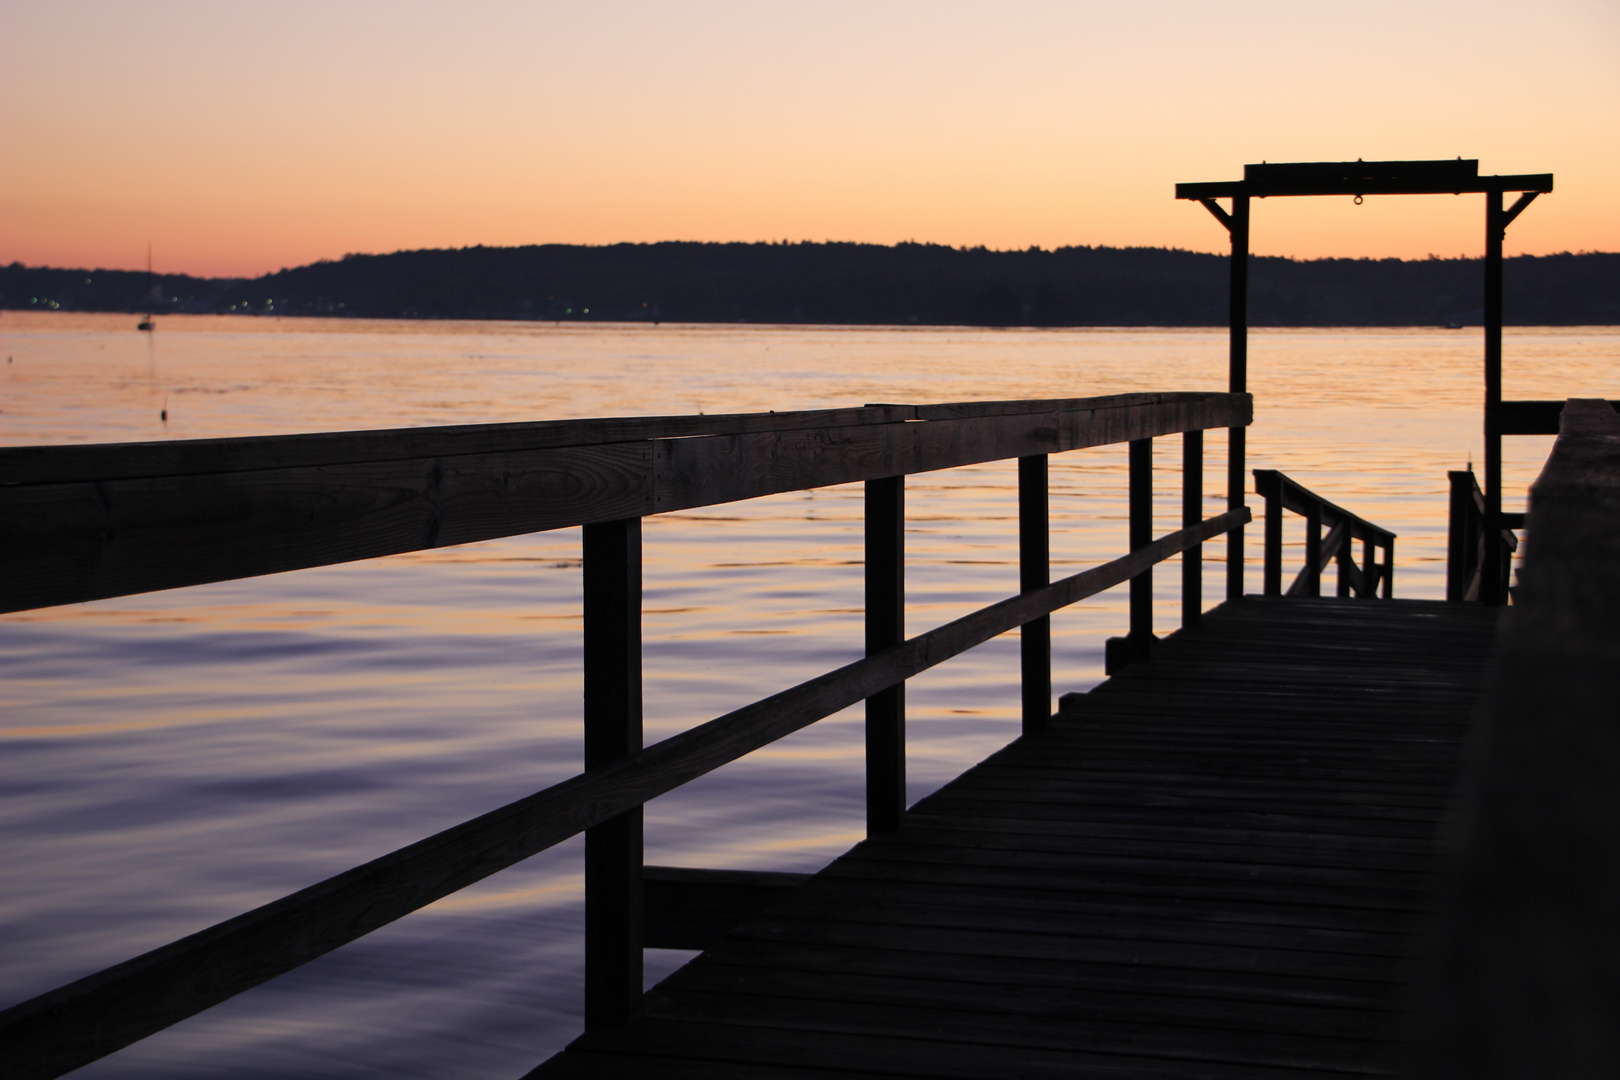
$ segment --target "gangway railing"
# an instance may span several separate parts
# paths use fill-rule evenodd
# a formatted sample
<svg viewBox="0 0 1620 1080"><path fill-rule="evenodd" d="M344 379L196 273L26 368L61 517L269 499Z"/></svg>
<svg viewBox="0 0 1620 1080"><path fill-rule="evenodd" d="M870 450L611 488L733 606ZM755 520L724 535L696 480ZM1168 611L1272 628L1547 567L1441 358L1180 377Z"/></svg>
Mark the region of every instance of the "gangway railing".
<svg viewBox="0 0 1620 1080"><path fill-rule="evenodd" d="M595 1030L625 1026L641 1001L644 902L692 887L724 887L726 871L659 869L644 888L641 809L649 800L865 699L867 831L894 831L905 810L904 681L1004 632L1020 628L1024 730L1041 729L1051 718L1050 613L1130 580L1130 641L1144 651L1152 639L1152 566L1181 554L1184 626L1201 613L1201 545L1248 522L1240 484L1223 514L1202 518L1203 430L1242 431L1253 419L1248 393L1165 393L1080 399L883 406L808 412L616 419L112 445L0 448L0 611L14 611L298 569L563 527L583 526L585 771L575 777L199 932L0 1012L0 1058L15 1078L55 1078L278 976L579 833L585 833L585 1026ZM641 746L641 519L647 515L857 481L866 483L866 657L647 747ZM1018 460L1020 593L912 638L904 637L904 476L1009 458ZM1055 582L1050 580L1047 463L1049 454L1130 443L1130 553ZM1181 529L1151 536L1151 441L1181 433L1185 491ZM755 877L741 883L759 892L791 883Z"/></svg>
<svg viewBox="0 0 1620 1080"><path fill-rule="evenodd" d="M1446 600L1478 602L1488 590L1484 577L1486 566L1490 564L1486 535L1487 500L1471 467L1448 473L1450 492ZM1495 595L1506 597L1508 593L1512 554L1518 550L1518 538L1512 528L1501 528L1500 544L1510 557L1495 561ZM1522 528L1524 515L1503 513L1500 518Z"/></svg>
<svg viewBox="0 0 1620 1080"><path fill-rule="evenodd" d="M1283 513L1285 509L1306 518L1305 565L1286 589L1287 596L1320 596L1322 572L1332 563L1338 564L1337 596L1392 597L1395 534L1333 504L1277 470L1254 470L1257 491L1266 501L1263 588L1264 595L1282 595ZM1363 545L1363 561L1358 567L1352 546L1358 539ZM1376 556L1382 550L1382 563Z"/></svg>

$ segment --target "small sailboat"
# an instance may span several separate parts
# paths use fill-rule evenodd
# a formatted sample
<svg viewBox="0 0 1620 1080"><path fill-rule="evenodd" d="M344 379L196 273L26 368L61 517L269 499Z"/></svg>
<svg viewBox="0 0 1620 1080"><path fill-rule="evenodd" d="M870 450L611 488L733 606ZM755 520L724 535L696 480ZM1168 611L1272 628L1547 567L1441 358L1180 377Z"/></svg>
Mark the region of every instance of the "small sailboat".
<svg viewBox="0 0 1620 1080"><path fill-rule="evenodd" d="M150 332L154 330L152 307L153 289L152 262L151 245L149 241L148 248L148 255L146 277L146 292L147 310L145 315L137 325L137 331Z"/></svg>

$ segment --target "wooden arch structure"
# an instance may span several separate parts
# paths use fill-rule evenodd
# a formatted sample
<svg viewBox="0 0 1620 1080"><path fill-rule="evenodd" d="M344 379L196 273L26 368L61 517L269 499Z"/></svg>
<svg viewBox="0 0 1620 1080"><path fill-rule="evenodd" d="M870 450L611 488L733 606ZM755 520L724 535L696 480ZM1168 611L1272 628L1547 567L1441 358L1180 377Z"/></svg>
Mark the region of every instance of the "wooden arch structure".
<svg viewBox="0 0 1620 1080"><path fill-rule="evenodd" d="M1248 267L1251 199L1278 196L1339 195L1360 199L1367 194L1486 194L1484 277L1485 467L1484 549L1480 597L1487 604L1505 604L1508 549L1501 534L1504 529L1523 527L1523 513L1503 514L1501 437L1505 434L1557 434L1558 402L1502 401L1503 242L1508 225L1540 194L1553 191L1553 174L1479 175L1477 159L1246 164L1243 180L1176 184L1176 199L1197 200L1229 231L1231 242L1229 317L1230 335L1229 390L1245 393L1248 326ZM1232 509L1245 504L1245 430L1232 429L1227 498ZM1243 532L1239 528L1228 535L1227 596L1234 599L1243 593ZM1506 192L1520 193L1513 205L1505 207ZM1224 209L1216 199L1231 199L1231 210Z"/></svg>

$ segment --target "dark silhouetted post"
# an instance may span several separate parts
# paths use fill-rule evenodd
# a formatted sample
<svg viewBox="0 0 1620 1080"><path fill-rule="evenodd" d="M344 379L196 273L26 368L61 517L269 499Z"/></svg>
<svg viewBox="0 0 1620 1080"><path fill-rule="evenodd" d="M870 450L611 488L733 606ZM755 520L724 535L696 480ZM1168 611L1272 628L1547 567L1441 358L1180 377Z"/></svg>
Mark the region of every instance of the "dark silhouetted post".
<svg viewBox="0 0 1620 1080"><path fill-rule="evenodd" d="M584 606L583 610L585 769L602 768L642 747L641 616L641 520L634 518L583 526ZM642 994L642 811L639 806L585 832L586 961L585 1020L588 1030L626 1027L639 1007Z"/></svg>
<svg viewBox="0 0 1620 1080"><path fill-rule="evenodd" d="M1249 248L1250 244L1250 198L1246 193L1233 196L1230 229L1231 249L1229 313L1229 392L1238 393L1246 392ZM1233 426L1229 431L1228 476L1228 510L1236 510L1245 505L1246 475L1245 471L1246 428ZM1240 525L1228 533L1227 599L1239 599L1244 592L1244 532Z"/></svg>
<svg viewBox="0 0 1620 1080"><path fill-rule="evenodd" d="M1183 493L1182 522L1183 528L1193 527L1202 520L1203 485L1203 430L1189 430L1183 434ZM1184 552L1182 559L1182 626L1190 626L1200 621L1202 600L1202 545L1195 545Z"/></svg>
<svg viewBox="0 0 1620 1080"><path fill-rule="evenodd" d="M866 651L869 656L901 643L904 638L904 476L867 481L865 495L865 593ZM903 682L869 697L866 703L867 828L870 835L898 830L905 808L905 688Z"/></svg>
<svg viewBox="0 0 1620 1080"><path fill-rule="evenodd" d="M1035 591L1050 583L1048 455L1032 455L1018 460L1019 507L1020 591ZM1048 726L1052 710L1051 680L1050 616L1043 616L1023 625L1021 634L1022 727L1025 734Z"/></svg>
<svg viewBox="0 0 1620 1080"><path fill-rule="evenodd" d="M1152 438L1131 441L1129 445L1129 539L1132 552L1147 547L1152 541ZM1134 654L1138 656L1145 655L1150 647L1153 633L1152 626L1153 576L1151 567L1131 578L1130 591L1130 637Z"/></svg>
<svg viewBox="0 0 1620 1080"><path fill-rule="evenodd" d="M1504 562L1508 554L1501 538L1502 482L1502 444L1501 440L1503 248L1506 225L1502 190L1486 191L1486 242L1484 262L1485 473L1484 549L1479 598L1489 606L1506 603L1501 586L1506 577Z"/></svg>
<svg viewBox="0 0 1620 1080"><path fill-rule="evenodd" d="M1475 498L1476 482L1472 469L1448 472L1450 485L1447 578L1446 600L1456 602L1467 600L1476 573L1481 533L1478 522L1479 513Z"/></svg>
<svg viewBox="0 0 1620 1080"><path fill-rule="evenodd" d="M1305 595L1314 596L1321 596L1321 572L1322 524L1320 508L1313 502L1306 516L1306 561L1307 573Z"/></svg>
<svg viewBox="0 0 1620 1080"><path fill-rule="evenodd" d="M1268 596L1280 596L1282 592L1282 555L1283 507L1280 485L1276 485L1276 490L1263 486L1261 492L1265 497L1265 523L1263 593Z"/></svg>
<svg viewBox="0 0 1620 1080"><path fill-rule="evenodd" d="M1125 637L1108 638L1105 644L1105 672L1112 676L1134 661L1149 656L1154 642L1152 630L1152 566L1130 578L1129 632ZM1129 542L1132 552L1152 544L1152 438L1129 441Z"/></svg>

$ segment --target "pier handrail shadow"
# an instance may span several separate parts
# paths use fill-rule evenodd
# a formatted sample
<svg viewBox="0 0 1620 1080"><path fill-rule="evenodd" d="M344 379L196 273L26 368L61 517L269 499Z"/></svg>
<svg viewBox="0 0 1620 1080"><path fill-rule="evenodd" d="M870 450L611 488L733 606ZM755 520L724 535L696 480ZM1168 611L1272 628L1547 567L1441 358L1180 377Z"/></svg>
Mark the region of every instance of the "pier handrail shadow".
<svg viewBox="0 0 1620 1080"><path fill-rule="evenodd" d="M1169 393L1054 400L882 406L809 412L592 420L115 445L0 448L0 611L15 611L324 565L557 528L583 525L585 630L584 773L236 917L0 1012L0 1056L27 1079L60 1076L280 975L579 833L586 834L586 1025L608 1031L626 1024L640 1002L643 941L641 807L650 800L863 699L867 704L867 819L871 834L895 830L905 809L903 685L907 679L1000 634L1021 627L1024 730L1040 729L1051 717L1049 613L1130 580L1132 639L1151 641L1151 567L1182 553L1183 624L1197 621L1201 606L1201 544L1249 521L1240 486L1223 514L1202 518L1202 432L1210 427L1242 432L1254 412L1247 393ZM641 517L853 481L866 482L866 657L649 746L641 746ZM1009 458L1018 460L1020 593L911 638L903 636L904 476ZM1047 461L1049 453L1131 443L1130 553L1053 583L1049 576ZM1183 528L1151 536L1151 442L1170 433L1183 435Z"/></svg>
<svg viewBox="0 0 1620 1080"><path fill-rule="evenodd" d="M1321 596L1321 575L1330 563L1338 563L1336 595L1366 597L1391 598L1396 534L1373 524L1319 496L1279 471L1258 469L1254 471L1257 492L1266 500L1263 591L1268 596L1282 595L1282 516L1285 509L1306 518L1305 565L1285 591L1288 596ZM1358 567L1352 545L1357 539L1363 543L1362 563ZM1376 551L1382 549L1383 562L1377 560Z"/></svg>

